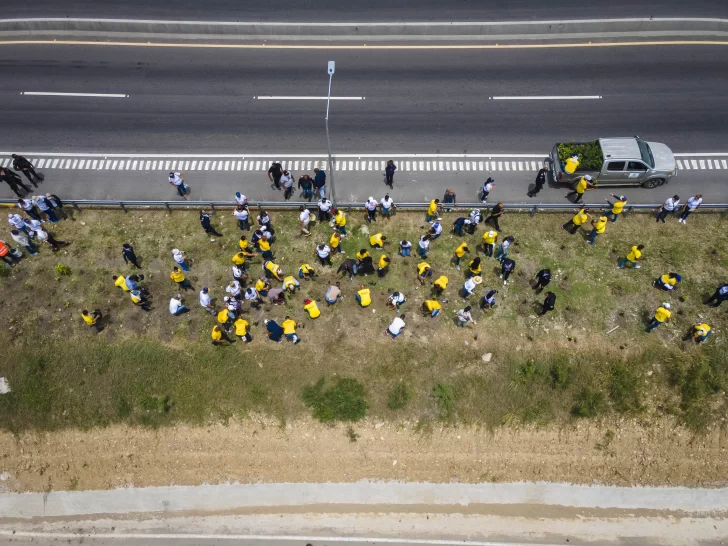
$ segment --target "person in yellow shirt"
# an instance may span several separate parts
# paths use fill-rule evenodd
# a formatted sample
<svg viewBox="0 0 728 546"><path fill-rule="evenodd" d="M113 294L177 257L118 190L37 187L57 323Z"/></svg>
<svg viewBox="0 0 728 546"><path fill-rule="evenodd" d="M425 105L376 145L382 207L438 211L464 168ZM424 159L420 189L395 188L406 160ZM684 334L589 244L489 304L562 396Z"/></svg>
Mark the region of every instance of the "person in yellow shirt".
<svg viewBox="0 0 728 546"><path fill-rule="evenodd" d="M423 315L426 316L436 317L440 313L441 309L440 303L436 300L431 299L423 301L422 309Z"/></svg>
<svg viewBox="0 0 728 546"><path fill-rule="evenodd" d="M456 269L460 271L460 260L464 257L465 253L469 253L469 250L467 242L463 242L455 249L455 261Z"/></svg>
<svg viewBox="0 0 728 546"><path fill-rule="evenodd" d="M347 221L346 220L345 214L343 210L340 209L336 211L334 221L336 229L342 238L347 236L346 225Z"/></svg>
<svg viewBox="0 0 728 546"><path fill-rule="evenodd" d="M670 307L671 309L670 303L664 302L655 312L654 316L651 320L646 330L648 332L650 332L665 322L670 319L671 315Z"/></svg>
<svg viewBox="0 0 728 546"><path fill-rule="evenodd" d="M192 290L193 288L190 282L185 277L180 268L175 266L171 274L170 275L170 279L180 287L186 290Z"/></svg>
<svg viewBox="0 0 728 546"><path fill-rule="evenodd" d="M578 167L580 163L578 155L575 155L568 158L562 165L562 167L567 174L573 174Z"/></svg>
<svg viewBox="0 0 728 546"><path fill-rule="evenodd" d="M562 225L562 229L567 230L571 235L575 234L579 230L580 226L587 222L591 216L587 213L591 210L585 207L578 211L578 213L570 220L566 223Z"/></svg>
<svg viewBox="0 0 728 546"><path fill-rule="evenodd" d="M97 333L103 331L104 327L98 324L98 320L102 318L102 313L98 310L90 312L84 309L80 312L85 323L89 326L95 328Z"/></svg>
<svg viewBox="0 0 728 546"><path fill-rule="evenodd" d="M611 222L616 222L619 215L623 213L624 208L627 203L627 198L624 196L618 196L614 194L609 194L615 199L615 203L611 203L608 198L606 201L611 207L611 211L608 212L604 215L608 217L613 217Z"/></svg>
<svg viewBox="0 0 728 546"><path fill-rule="evenodd" d="M212 329L211 335L212 341L212 345L216 346L220 346L232 343L232 340L228 336L225 330L218 325L214 325Z"/></svg>
<svg viewBox="0 0 728 546"><path fill-rule="evenodd" d="M232 263L238 266L244 266L246 261L246 256L245 252L241 251L238 251L232 258Z"/></svg>
<svg viewBox="0 0 728 546"><path fill-rule="evenodd" d="M125 292L131 291L130 290L126 284L126 280L124 276L117 276L115 275L111 278L114 280L114 284L115 286L120 288Z"/></svg>
<svg viewBox="0 0 728 546"><path fill-rule="evenodd" d="M367 307L371 304L371 300L370 289L364 287L364 285L360 285L360 289L355 297L357 302L359 303L361 307Z"/></svg>
<svg viewBox="0 0 728 546"><path fill-rule="evenodd" d="M300 287L300 283L292 276L288 276L283 279L283 289L291 294L295 293L296 289Z"/></svg>
<svg viewBox="0 0 728 546"><path fill-rule="evenodd" d="M314 278L315 274L315 268L306 263L305 263L300 266L299 271L299 278L306 279L310 280Z"/></svg>
<svg viewBox="0 0 728 546"><path fill-rule="evenodd" d="M309 313L309 318L314 319L318 318L320 315L320 311L315 300L306 299L304 302L304 309Z"/></svg>
<svg viewBox="0 0 728 546"><path fill-rule="evenodd" d="M338 232L333 232L330 238L329 245L333 252L338 252L342 254L345 253L341 245L341 237Z"/></svg>
<svg viewBox="0 0 728 546"><path fill-rule="evenodd" d="M574 190L568 193L566 196L567 200L571 195L577 194L574 203L579 203L582 199L585 191L595 189L595 184L592 183L592 178L590 175L586 175L582 177L577 183Z"/></svg>
<svg viewBox="0 0 728 546"><path fill-rule="evenodd" d="M440 209L440 199L433 199L430 203L426 215L426 222L431 222L437 220Z"/></svg>
<svg viewBox="0 0 728 546"><path fill-rule="evenodd" d="M693 336L693 340L697 343L705 342L710 334L712 330L710 326L706 323L702 323L693 326L693 330L692 334Z"/></svg>
<svg viewBox="0 0 728 546"><path fill-rule="evenodd" d="M359 249L361 250L357 252L355 256L357 260L359 263L367 257L371 256L370 255L366 249Z"/></svg>
<svg viewBox="0 0 728 546"><path fill-rule="evenodd" d="M378 264L378 275L380 278L384 277L387 272L388 272L388 268L390 263L390 259L386 255L382 255L379 259Z"/></svg>
<svg viewBox="0 0 728 546"><path fill-rule="evenodd" d="M269 239L266 237L264 237L258 241L258 246L261 251L262 258L265 260L273 260L274 258L271 248L271 244Z"/></svg>
<svg viewBox="0 0 728 546"><path fill-rule="evenodd" d="M235 317L233 313L228 310L227 306L226 306L217 313L217 320L223 329L227 331L230 327Z"/></svg>
<svg viewBox="0 0 728 546"><path fill-rule="evenodd" d="M275 278L280 281L282 281L283 271L278 265L271 261L268 260L263 263L263 269L267 278Z"/></svg>
<svg viewBox="0 0 728 546"><path fill-rule="evenodd" d="M369 240L371 246L379 249L383 248L385 244L388 244L387 237L382 235L380 232L371 236Z"/></svg>
<svg viewBox="0 0 728 546"><path fill-rule="evenodd" d="M433 290L436 296L440 296L444 292L447 287L449 281L448 277L444 276L439 276L433 283Z"/></svg>
<svg viewBox="0 0 728 546"><path fill-rule="evenodd" d="M239 337L242 342L251 342L253 338L248 330L249 324L246 320L241 317L234 321L235 335Z"/></svg>
<svg viewBox="0 0 728 546"><path fill-rule="evenodd" d="M257 280L255 284L255 290L262 296L267 296L268 292L271 288L270 284L266 278L262 277Z"/></svg>
<svg viewBox="0 0 728 546"><path fill-rule="evenodd" d="M417 265L417 273L418 271L417 279L421 285L425 283L426 278L432 276L432 270L429 264L425 262L422 262Z"/></svg>
<svg viewBox="0 0 728 546"><path fill-rule="evenodd" d="M240 251L242 251L247 258L252 258L258 255L254 252L250 251L249 241L247 239L245 235L241 235L239 241L239 245Z"/></svg>
<svg viewBox="0 0 728 546"><path fill-rule="evenodd" d="M483 246L484 252L487 256L492 258L494 249L499 233L495 230L491 230L484 233L483 238Z"/></svg>
<svg viewBox="0 0 728 546"><path fill-rule="evenodd" d="M681 282L681 277L679 274L672 272L661 275L657 280L655 280L652 285L664 291L670 291L674 290L679 282Z"/></svg>
<svg viewBox="0 0 728 546"><path fill-rule="evenodd" d="M641 259L642 255L642 250L644 249L644 245L641 244L636 246L632 246L629 254L624 258L620 260L618 264L618 268L622 268L629 263L631 267L636 269L641 267L637 262Z"/></svg>
<svg viewBox="0 0 728 546"><path fill-rule="evenodd" d="M480 257L475 257L469 264L469 269L466 274L467 279L468 278L480 275L482 271L482 267Z"/></svg>
<svg viewBox="0 0 728 546"><path fill-rule="evenodd" d="M296 329L297 323L292 319L288 316L286 316L282 324L284 336L295 344L301 342L296 333Z"/></svg>
<svg viewBox="0 0 728 546"><path fill-rule="evenodd" d="M608 219L606 216L600 216L597 220L592 220L592 224L593 228L589 235L587 243L594 245L597 237L605 232Z"/></svg>

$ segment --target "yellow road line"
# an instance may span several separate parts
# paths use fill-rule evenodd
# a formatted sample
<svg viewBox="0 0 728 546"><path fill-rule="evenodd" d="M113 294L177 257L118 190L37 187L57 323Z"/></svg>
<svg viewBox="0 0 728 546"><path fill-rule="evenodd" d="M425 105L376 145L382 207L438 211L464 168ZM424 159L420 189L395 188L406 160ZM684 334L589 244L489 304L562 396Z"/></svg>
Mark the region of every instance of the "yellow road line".
<svg viewBox="0 0 728 546"><path fill-rule="evenodd" d="M588 47L625 47L675 45L728 45L728 41L657 41L635 42L562 43L554 44L472 44L450 45L295 45L277 44L273 45L261 44L215 44L132 42L39 40L16 40L12 41L0 41L0 45L76 45L130 47L204 48L221 49L304 49L359 50L370 49L377 50L460 49L523 49L571 48Z"/></svg>

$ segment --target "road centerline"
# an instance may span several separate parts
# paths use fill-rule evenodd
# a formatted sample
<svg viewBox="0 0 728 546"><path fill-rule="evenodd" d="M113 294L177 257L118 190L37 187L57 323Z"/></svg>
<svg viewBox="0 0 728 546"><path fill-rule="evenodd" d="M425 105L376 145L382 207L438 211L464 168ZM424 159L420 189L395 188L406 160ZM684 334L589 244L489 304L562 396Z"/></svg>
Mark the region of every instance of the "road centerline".
<svg viewBox="0 0 728 546"><path fill-rule="evenodd" d="M326 100L329 98L326 96L254 96L254 99L261 100ZM361 96L338 96L336 97L332 96L329 100L365 100L365 97Z"/></svg>
<svg viewBox="0 0 728 546"><path fill-rule="evenodd" d="M495 100L595 100L602 99L602 96L595 95L589 96L585 95L583 96L493 96L488 98Z"/></svg>
<svg viewBox="0 0 728 546"><path fill-rule="evenodd" d="M55 92L42 92L27 91L19 93L22 95L39 96L53 96L76 97L87 97L110 98L127 98L130 96L127 94L93 93L77 93Z"/></svg>

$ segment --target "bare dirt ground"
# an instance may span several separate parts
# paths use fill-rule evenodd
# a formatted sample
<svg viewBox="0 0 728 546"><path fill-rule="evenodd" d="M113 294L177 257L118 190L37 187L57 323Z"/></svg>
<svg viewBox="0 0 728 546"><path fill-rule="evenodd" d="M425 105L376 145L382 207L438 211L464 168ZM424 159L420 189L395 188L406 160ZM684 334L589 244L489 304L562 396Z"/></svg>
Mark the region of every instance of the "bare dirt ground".
<svg viewBox="0 0 728 546"><path fill-rule="evenodd" d="M232 482L349 482L366 479L443 482L488 482L543 481L621 485L724 486L728 481L727 439L719 429L698 437L664 419L645 428L631 421L544 428L500 428L493 432L469 427L436 428L424 432L415 430L415 424L368 422L356 426L357 440L352 442L344 426L331 427L308 421L295 421L281 428L274 422L262 419L198 427L177 426L153 430L115 426L99 430L54 432L45 434L0 435L0 470L5 491L89 490L131 486L189 485Z"/></svg>

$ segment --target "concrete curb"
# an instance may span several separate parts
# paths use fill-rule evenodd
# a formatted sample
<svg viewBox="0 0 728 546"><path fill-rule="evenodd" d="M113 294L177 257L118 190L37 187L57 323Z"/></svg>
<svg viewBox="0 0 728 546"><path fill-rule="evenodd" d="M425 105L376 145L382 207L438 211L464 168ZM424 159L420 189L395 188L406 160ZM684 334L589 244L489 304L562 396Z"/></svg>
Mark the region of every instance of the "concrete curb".
<svg viewBox="0 0 728 546"><path fill-rule="evenodd" d="M491 505L526 504L609 509L636 509L684 512L723 512L728 510L728 490L703 488L586 486L552 483L450 484L384 482L359 482L350 484L342 483L239 484L128 488L103 491L65 491L45 493L0 493L0 516L5 518L66 517L139 513L163 513L197 511L211 512L256 507L269 507L329 505L345 506L388 505L417 506L422 504L448 506Z"/></svg>
<svg viewBox="0 0 728 546"><path fill-rule="evenodd" d="M74 37L107 41L113 39L157 41L192 42L198 41L245 42L365 43L370 42L461 42L466 41L485 42L584 41L616 40L621 41L648 41L657 38L704 39L728 40L728 19L708 18L609 19L595 20L498 22L359 23L292 23L173 21L60 18L0 19L0 38L27 39Z"/></svg>

